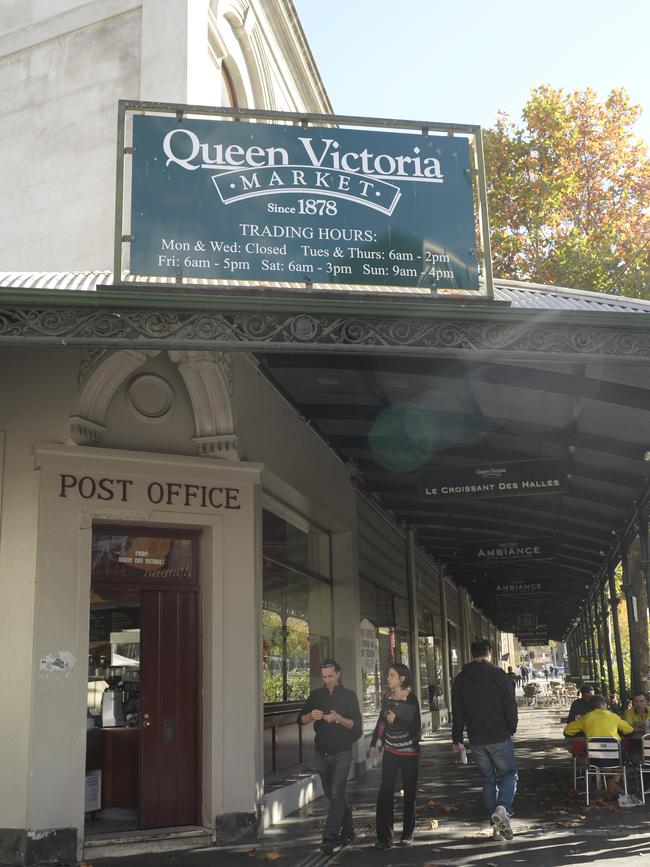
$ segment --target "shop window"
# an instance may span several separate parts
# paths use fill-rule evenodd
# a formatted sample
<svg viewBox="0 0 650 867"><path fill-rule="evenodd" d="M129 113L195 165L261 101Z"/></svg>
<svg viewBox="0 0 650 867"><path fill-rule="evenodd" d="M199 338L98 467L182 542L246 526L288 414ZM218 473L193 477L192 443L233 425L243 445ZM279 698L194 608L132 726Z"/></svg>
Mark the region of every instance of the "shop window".
<svg viewBox="0 0 650 867"><path fill-rule="evenodd" d="M461 667L459 635L458 628L450 623L448 625L449 653L449 661L450 677L452 681L460 671Z"/></svg>
<svg viewBox="0 0 650 867"><path fill-rule="evenodd" d="M408 603L406 599L386 592L367 581L360 580L360 598L362 619L360 625L362 655L361 659L363 692L361 705L365 731L370 733L375 725L381 702L381 698L386 689L386 676L391 662L400 662L410 667L410 635L408 625Z"/></svg>
<svg viewBox="0 0 650 867"><path fill-rule="evenodd" d="M329 535L307 525L299 527L265 509L263 516L263 600L262 623L263 658L263 690L265 703L294 702L303 701L312 689L321 685L320 662L332 654L331 641L332 628L331 585L329 577Z"/></svg>
<svg viewBox="0 0 650 867"><path fill-rule="evenodd" d="M443 687L442 652L441 642L434 637L432 629L420 634L418 641L421 693L420 697L422 709L438 710L445 707L445 703Z"/></svg>

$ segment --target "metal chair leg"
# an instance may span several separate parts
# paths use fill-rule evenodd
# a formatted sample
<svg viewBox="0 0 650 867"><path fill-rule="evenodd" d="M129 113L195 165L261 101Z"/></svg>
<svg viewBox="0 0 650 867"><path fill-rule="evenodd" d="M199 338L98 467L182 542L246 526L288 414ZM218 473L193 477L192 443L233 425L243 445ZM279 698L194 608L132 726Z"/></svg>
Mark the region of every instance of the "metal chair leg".
<svg viewBox="0 0 650 867"><path fill-rule="evenodd" d="M643 774L643 770L641 766L639 767L640 779L640 785L641 799L644 806L645 804L645 790Z"/></svg>

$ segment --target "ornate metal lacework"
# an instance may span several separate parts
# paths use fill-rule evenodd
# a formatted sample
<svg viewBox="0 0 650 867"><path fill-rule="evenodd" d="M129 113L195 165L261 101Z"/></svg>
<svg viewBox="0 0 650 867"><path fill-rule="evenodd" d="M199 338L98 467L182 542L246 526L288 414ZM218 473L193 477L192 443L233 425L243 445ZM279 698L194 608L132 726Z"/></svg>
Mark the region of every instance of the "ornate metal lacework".
<svg viewBox="0 0 650 867"><path fill-rule="evenodd" d="M578 326L561 323L537 325L533 321L509 323L398 318L278 313L241 313L124 311L118 312L27 308L23 309L0 309L0 343L66 344L90 347L186 348L220 350L327 349L343 348L364 351L388 351L511 352L515 353L611 356L642 359L650 357L650 329Z"/></svg>

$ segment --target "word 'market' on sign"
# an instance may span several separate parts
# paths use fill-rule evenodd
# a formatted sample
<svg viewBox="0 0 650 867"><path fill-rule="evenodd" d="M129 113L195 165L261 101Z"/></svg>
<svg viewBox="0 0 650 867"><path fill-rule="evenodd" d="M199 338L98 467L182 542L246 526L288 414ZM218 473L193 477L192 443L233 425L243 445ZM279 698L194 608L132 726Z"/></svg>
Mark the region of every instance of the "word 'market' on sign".
<svg viewBox="0 0 650 867"><path fill-rule="evenodd" d="M153 481L146 484L145 497L150 504L159 505L234 510L240 509L239 488L214 486L168 481ZM83 499L104 502L118 501L126 504L134 491L135 480L103 477L99 478L90 475L78 476L71 474L60 474L59 497L67 498L72 494L76 494Z"/></svg>

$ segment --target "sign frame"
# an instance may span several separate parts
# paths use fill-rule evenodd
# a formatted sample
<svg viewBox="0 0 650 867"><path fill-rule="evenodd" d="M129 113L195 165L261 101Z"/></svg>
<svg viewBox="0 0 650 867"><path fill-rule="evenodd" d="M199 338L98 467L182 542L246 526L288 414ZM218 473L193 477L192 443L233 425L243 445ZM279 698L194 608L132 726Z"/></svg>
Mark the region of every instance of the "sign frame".
<svg viewBox="0 0 650 867"><path fill-rule="evenodd" d="M484 159L481 126L472 124L445 124L436 122L278 111L127 100L120 100L118 106L114 237L113 284L122 286L181 287L185 293L196 287L237 287L273 295L315 292L339 292L347 288L346 284L320 283L308 275L293 282L288 289L284 278L271 276L267 279L242 280L180 276L143 276L125 273L126 249L132 241L130 206L127 213L126 202L130 202L133 148L133 116L139 114L175 117L179 121L187 117L239 121L280 122L303 127L362 128L379 132L394 131L411 132L418 131L425 136L444 133L449 137L460 136L471 139L473 143L470 168L477 234L476 260L479 276L478 288L429 288L431 297L461 297L465 299L494 300ZM401 284L392 284L388 278L385 284L354 284L363 286L363 294L371 295L399 289Z"/></svg>

